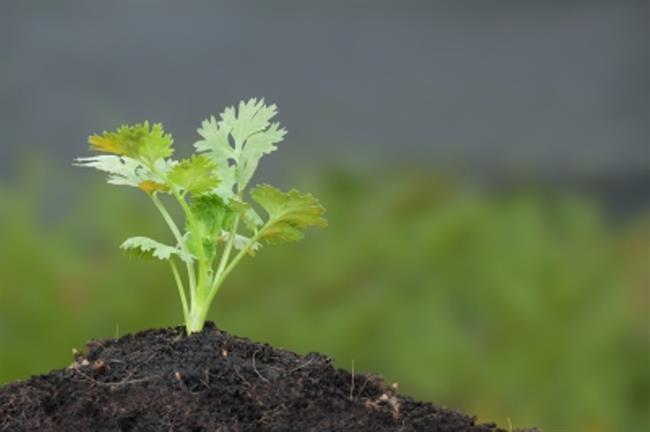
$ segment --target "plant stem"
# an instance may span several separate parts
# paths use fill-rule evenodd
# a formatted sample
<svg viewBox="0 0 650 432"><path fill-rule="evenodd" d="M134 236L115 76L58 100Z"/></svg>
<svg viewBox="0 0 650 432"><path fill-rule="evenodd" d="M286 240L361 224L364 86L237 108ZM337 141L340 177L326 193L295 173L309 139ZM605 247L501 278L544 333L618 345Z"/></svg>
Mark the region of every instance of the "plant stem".
<svg viewBox="0 0 650 432"><path fill-rule="evenodd" d="M205 295L206 282L208 277L208 272L211 263L206 263L205 253L201 238L194 232L192 232L198 225L193 213L185 200L184 196L179 193L176 189L171 189L172 193L177 200L183 211L188 222L188 227L191 233L191 237L194 244L195 254L197 255L198 265L198 283L196 287L196 298L203 298Z"/></svg>
<svg viewBox="0 0 650 432"><path fill-rule="evenodd" d="M203 326L207 312L206 301L206 285L208 281L212 263L206 262L205 252L203 248L202 239L194 231L198 225L195 217L187 203L185 198L186 192L182 194L175 188L172 185L169 190L176 199L181 207L184 213L198 263L198 281L194 268L192 264L187 264L190 281L190 307L188 315L186 319L186 329L188 334L200 331ZM149 164L148 168L166 184L172 184L168 180L166 176L157 169L154 164ZM188 252L185 244L180 236L180 231L176 227L175 231L179 234L179 242L184 250ZM169 215L158 199L163 216ZM169 219L174 227L173 221L170 216Z"/></svg>
<svg viewBox="0 0 650 432"><path fill-rule="evenodd" d="M229 237L223 252L216 272L212 284L213 285L219 277L223 271L229 259L237 229L239 222L239 217L236 217L229 235Z"/></svg>
<svg viewBox="0 0 650 432"><path fill-rule="evenodd" d="M267 223L252 237L246 245L232 260L224 269L216 274L215 279L211 287L208 298L208 304L210 304L214 298L223 282L234 268L245 255L249 253L251 248L256 244L263 234L265 229L268 225Z"/></svg>
<svg viewBox="0 0 650 432"><path fill-rule="evenodd" d="M162 215L179 244L182 248L183 243L182 240L182 236L178 228L161 201L155 194L149 194L152 200Z"/></svg>
<svg viewBox="0 0 650 432"><path fill-rule="evenodd" d="M158 197L154 194L149 194L152 200L164 219L178 243L178 246L185 252L189 253L186 247L181 234L173 219L170 215L165 207ZM186 263L189 283L191 302L194 303L195 299L196 281L196 277L193 265L189 263Z"/></svg>
<svg viewBox="0 0 650 432"><path fill-rule="evenodd" d="M187 302L185 294L185 290L181 279L175 262L173 258L169 260L169 261L176 283L179 293L180 299L182 304L183 314L184 320L187 327L189 313L188 308Z"/></svg>
<svg viewBox="0 0 650 432"><path fill-rule="evenodd" d="M188 335L194 333L199 332L203 329L209 308L209 303L203 303L193 305L191 310L186 321L186 331Z"/></svg>

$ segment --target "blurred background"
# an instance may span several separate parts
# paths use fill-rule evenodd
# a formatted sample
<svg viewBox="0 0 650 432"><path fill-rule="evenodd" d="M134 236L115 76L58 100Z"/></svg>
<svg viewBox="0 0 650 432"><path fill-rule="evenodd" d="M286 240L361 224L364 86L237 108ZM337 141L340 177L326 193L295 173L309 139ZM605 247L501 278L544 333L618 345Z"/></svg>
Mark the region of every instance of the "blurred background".
<svg viewBox="0 0 650 432"><path fill-rule="evenodd" d="M270 248L242 265L221 292L210 316L222 329L299 352L319 351L333 356L338 367L381 373L404 393L506 425L542 427L546 431L606 432L650 430L650 49L650 9L645 1L530 1L217 2L213 1L29 2L13 0L0 5L0 384L69 365L72 350L92 338L108 338L148 328L180 324L181 315L175 287L165 263L131 261L121 255L117 245L133 234L168 240L163 222L137 190L106 185L100 174L71 167L73 157L88 155L86 136L127 123L159 120L174 134L179 156L189 155L201 120L244 98L263 96L280 107L279 119L290 131L279 151L265 158L256 179L315 193L328 209L329 229L310 233L303 243Z"/></svg>

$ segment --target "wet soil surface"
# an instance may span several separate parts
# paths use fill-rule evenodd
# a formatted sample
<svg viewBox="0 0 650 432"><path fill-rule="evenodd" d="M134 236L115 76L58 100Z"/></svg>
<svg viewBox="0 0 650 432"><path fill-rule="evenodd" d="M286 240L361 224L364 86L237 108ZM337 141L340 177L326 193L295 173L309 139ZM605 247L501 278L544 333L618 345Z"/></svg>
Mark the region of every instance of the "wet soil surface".
<svg viewBox="0 0 650 432"><path fill-rule="evenodd" d="M73 364L68 368L6 385L0 389L0 431L175 431L182 432L217 431L369 431L500 432L493 424L477 424L473 418L399 395L393 388L385 386L380 377L366 374L353 374L333 367L329 358L314 352L303 356L233 336L208 324L202 332L188 337L182 327L147 331L115 340L98 340L87 343L87 353L77 353Z"/></svg>

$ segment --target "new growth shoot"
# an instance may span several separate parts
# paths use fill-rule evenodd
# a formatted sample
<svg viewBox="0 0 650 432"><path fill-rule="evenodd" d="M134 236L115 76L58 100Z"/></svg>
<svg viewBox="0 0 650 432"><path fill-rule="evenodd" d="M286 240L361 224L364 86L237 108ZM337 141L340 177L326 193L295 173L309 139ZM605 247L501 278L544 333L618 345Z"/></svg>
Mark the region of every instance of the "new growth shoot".
<svg viewBox="0 0 650 432"><path fill-rule="evenodd" d="M178 161L171 158L174 152L172 135L165 133L161 124L144 123L120 127L115 131L89 137L90 150L108 154L75 159L75 165L95 168L108 174L108 183L139 188L149 197L171 231L174 243L170 245L145 237L131 237L120 247L131 255L168 261L178 290L187 333L199 332L203 327L212 301L227 277L245 256L254 256L262 246L303 239L303 230L311 226L325 227L324 209L311 194L304 195L295 190L284 192L265 183L246 190L262 156L274 152L287 131L271 119L277 114L276 105L265 105L264 100L250 99L236 107L229 107L216 120L214 116L204 121L198 131L201 139L194 144L196 152L189 158ZM182 226L172 217L160 195L169 195L181 208L184 219ZM249 202L249 196L256 205Z"/></svg>

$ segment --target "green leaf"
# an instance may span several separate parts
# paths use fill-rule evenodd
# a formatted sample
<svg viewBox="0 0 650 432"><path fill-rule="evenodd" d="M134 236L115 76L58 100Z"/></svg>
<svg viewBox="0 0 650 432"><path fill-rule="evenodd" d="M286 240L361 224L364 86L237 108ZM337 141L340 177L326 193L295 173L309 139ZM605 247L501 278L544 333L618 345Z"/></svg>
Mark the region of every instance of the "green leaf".
<svg viewBox="0 0 650 432"><path fill-rule="evenodd" d="M209 157L193 155L191 158L180 161L177 165L172 168L168 176L168 180L183 190L191 193L195 195L201 195L212 191L220 183L216 173L217 166Z"/></svg>
<svg viewBox="0 0 650 432"><path fill-rule="evenodd" d="M100 156L76 158L74 165L84 167L94 168L109 174L107 182L116 185L122 185L134 187L140 187L148 182L154 183L158 185L164 185L164 181L156 175L139 161L128 157L124 157L109 155L100 155ZM160 159L155 165L157 171L166 174L177 163L173 161ZM164 189L161 186L160 190Z"/></svg>
<svg viewBox="0 0 650 432"><path fill-rule="evenodd" d="M203 139L196 142L195 146L198 152L205 153L211 157L218 166L222 181L221 188L216 192L225 199L229 199L237 192L242 192L252 177L262 156L276 150L275 144L281 141L286 133L285 129L281 128L278 123L271 123L271 119L278 113L275 105L265 105L264 100L253 98L246 102L242 101L237 108L229 107L221 114L219 122L213 117L204 121L198 131Z"/></svg>
<svg viewBox="0 0 650 432"><path fill-rule="evenodd" d="M206 258L214 257L216 252L215 245L219 239L223 230L227 230L231 228L236 215L234 211L226 205L220 197L214 194L198 196L193 199L190 205L196 220L196 226L191 231L201 239L205 252ZM193 244L189 240L188 245Z"/></svg>
<svg viewBox="0 0 650 432"><path fill-rule="evenodd" d="M161 260L169 260L172 255L176 255L183 261L191 264L195 257L192 255L176 247L169 246L158 242L150 238L144 237L133 237L126 240L121 246L124 251L131 256L148 259L153 258L157 258Z"/></svg>
<svg viewBox="0 0 650 432"><path fill-rule="evenodd" d="M212 194L195 197L191 203L191 209L199 224L201 224L203 234L212 238L216 238L223 229L229 229L232 225L235 215L232 209L224 203L224 201L218 195Z"/></svg>
<svg viewBox="0 0 650 432"><path fill-rule="evenodd" d="M114 132L105 132L101 135L96 135L90 136L88 140L92 150L101 152L110 153L120 156L124 156L142 161L148 164L155 164L158 160L170 157L173 153L173 140L170 134L165 134L162 125L158 123L151 125L147 121L131 126L123 125Z"/></svg>
<svg viewBox="0 0 650 432"><path fill-rule="evenodd" d="M296 241L304 238L303 230L311 226L324 227L328 224L323 217L325 210L315 197L310 194L302 195L295 189L285 193L269 185L261 185L255 187L251 192L253 199L261 205L268 214L268 219L263 229L260 239L272 244L284 241Z"/></svg>

